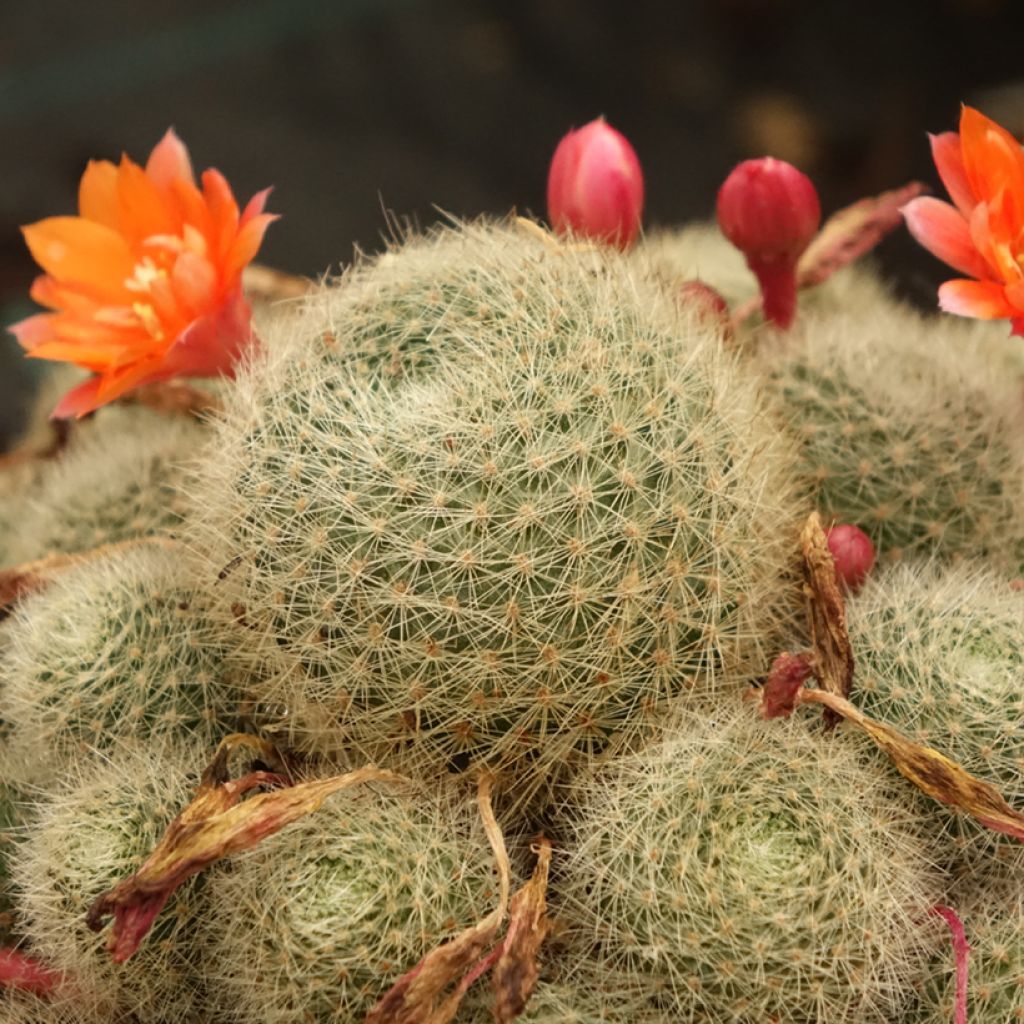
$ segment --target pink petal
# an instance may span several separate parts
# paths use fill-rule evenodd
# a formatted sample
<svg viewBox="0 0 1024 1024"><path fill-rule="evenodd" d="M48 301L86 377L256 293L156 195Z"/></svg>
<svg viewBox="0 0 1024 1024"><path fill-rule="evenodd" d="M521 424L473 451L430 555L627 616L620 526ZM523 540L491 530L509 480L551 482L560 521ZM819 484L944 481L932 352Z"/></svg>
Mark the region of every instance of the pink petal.
<svg viewBox="0 0 1024 1024"><path fill-rule="evenodd" d="M185 251L175 261L171 276L171 284L178 302L190 318L196 317L208 311L215 302L218 281L216 271L209 261L195 253Z"/></svg>
<svg viewBox="0 0 1024 1024"><path fill-rule="evenodd" d="M8 327L8 330L12 333L23 348L30 351L38 345L52 339L53 335L52 321L55 314L40 313L30 316Z"/></svg>
<svg viewBox="0 0 1024 1024"><path fill-rule="evenodd" d="M233 282L236 276L252 261L259 249L266 231L270 224L279 219L279 215L271 214L260 214L244 224L231 246L227 256L224 273L226 281Z"/></svg>
<svg viewBox="0 0 1024 1024"><path fill-rule="evenodd" d="M989 266L975 247L967 221L954 207L947 203L931 197L918 197L901 208L909 231L917 241L936 257L960 272L979 279L988 279L993 277Z"/></svg>
<svg viewBox="0 0 1024 1024"><path fill-rule="evenodd" d="M194 184L194 176L187 147L183 144L172 128L169 128L161 140L152 151L146 165L146 173L159 188L169 191L174 180L183 179Z"/></svg>
<svg viewBox="0 0 1024 1024"><path fill-rule="evenodd" d="M257 193L250 199L242 213L240 220L240 225L244 225L252 219L263 212L267 200L273 188L269 187Z"/></svg>
<svg viewBox="0 0 1024 1024"><path fill-rule="evenodd" d="M982 319L1002 319L1016 316L1020 313L1006 299L1002 285L989 281L973 281L959 279L943 283L939 289L939 305L943 311L957 315Z"/></svg>
<svg viewBox="0 0 1024 1024"><path fill-rule="evenodd" d="M950 197L957 208L964 216L969 218L971 211L977 202L968 182L964 165L959 135L955 132L946 132L929 136L933 158L942 181Z"/></svg>
<svg viewBox="0 0 1024 1024"><path fill-rule="evenodd" d="M251 310L239 287L214 311L197 319L187 328L166 353L161 369L161 376L188 376L199 377L233 375L236 363L254 341L251 323Z"/></svg>
<svg viewBox="0 0 1024 1024"><path fill-rule="evenodd" d="M964 927L962 921L955 911L946 906L937 905L931 908L931 913L942 916L950 929L954 956L956 985L955 1006L955 1024L967 1024L968 978L968 961L971 948L967 941Z"/></svg>
<svg viewBox="0 0 1024 1024"><path fill-rule="evenodd" d="M52 419L80 418L100 407L103 403L98 397L100 385L100 377L93 377L68 391L61 399L51 415Z"/></svg>

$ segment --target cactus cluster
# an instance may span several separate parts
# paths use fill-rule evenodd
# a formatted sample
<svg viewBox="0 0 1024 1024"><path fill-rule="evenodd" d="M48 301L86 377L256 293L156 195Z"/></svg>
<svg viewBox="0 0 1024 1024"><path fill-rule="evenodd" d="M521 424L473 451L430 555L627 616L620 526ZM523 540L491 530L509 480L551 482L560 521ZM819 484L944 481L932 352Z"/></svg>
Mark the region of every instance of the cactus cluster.
<svg viewBox="0 0 1024 1024"><path fill-rule="evenodd" d="M571 797L572 836L564 886L565 911L583 944L598 944L612 966L666 981L669 998L697 1019L710 1022L889 1021L904 1005L911 985L921 978L929 949L918 920L936 900L939 887L916 815L894 804L884 771L871 771L841 735L824 741L799 721L786 725L760 723L748 707L717 710L680 724L668 740L579 781Z"/></svg>
<svg viewBox="0 0 1024 1024"><path fill-rule="evenodd" d="M756 318L732 326L679 299L680 280L700 277L737 307L755 291L741 257L704 228L645 239L629 254L516 224L478 222L407 239L282 308L260 310L261 347L219 392L210 422L117 405L75 425L62 451L0 467L0 557L8 566L44 558L46 570L0 625L0 908L10 899L9 941L65 976L48 997L0 991L0 1018L42 1024L320 1024L357 1022L422 956L498 906L495 856L468 788L490 770L508 848L525 852L542 824L554 844L547 898L552 932L540 951L540 983L520 1018L527 1024L936 1024L950 1020L950 947L933 905L956 904L977 947L979 1024L1004 1024L1019 1014L1019 854L923 798L847 728L826 732L804 709L788 721L760 722L748 697L776 654L800 633L799 530L813 507L869 532L885 563L847 607L858 705L1024 801L1017 730L1024 651L1024 597L1010 583L1024 562L1020 371L985 333L923 319L900 306L869 273L846 271L807 295L793 330L780 336ZM189 798L220 737L241 727L274 742L297 779L317 779L372 760L409 780L357 786L178 889L134 958L116 966L83 919L94 898L133 872ZM490 1020L492 1001L481 979L454 1020Z"/></svg>
<svg viewBox="0 0 1024 1024"><path fill-rule="evenodd" d="M553 254L506 231L477 229L436 238L428 265L418 247L384 262L388 283L409 258L410 271L365 310L359 274L274 336L272 358L240 383L214 441L220 458L208 461L194 492L203 514L196 528L211 553L211 571L230 565L222 589L240 651L263 681L255 696L265 708L281 707L293 741L319 753L409 744L414 771L441 773L458 757L512 771L522 785L527 762L538 773L603 748L611 738L632 739L650 713L685 692L736 689L762 672L789 602L786 583L796 523L791 448L774 433L754 390L711 332L640 291L623 261ZM347 363L338 353L366 351L366 338L387 339L391 370L399 337L450 362L402 378ZM421 292L477 294L471 316L454 297L435 307L418 305L415 328L409 324L411 280Z"/></svg>

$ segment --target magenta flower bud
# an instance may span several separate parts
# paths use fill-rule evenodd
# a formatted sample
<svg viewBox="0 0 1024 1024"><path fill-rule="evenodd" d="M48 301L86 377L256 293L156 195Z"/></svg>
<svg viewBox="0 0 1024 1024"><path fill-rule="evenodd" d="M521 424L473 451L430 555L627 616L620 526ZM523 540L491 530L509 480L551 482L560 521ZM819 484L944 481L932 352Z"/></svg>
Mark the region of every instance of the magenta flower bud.
<svg viewBox="0 0 1024 1024"><path fill-rule="evenodd" d="M717 216L722 232L745 255L747 263L761 286L765 317L783 329L791 325L795 313L797 284L796 269L799 258L816 234L820 223L820 204L816 189L808 177L788 163L769 157L742 162L734 168L720 188L717 199Z"/></svg>
<svg viewBox="0 0 1024 1024"><path fill-rule="evenodd" d="M839 524L832 527L826 534L828 546L835 562L837 577L850 593L855 593L859 590L875 562L875 551L873 543L867 535L856 526L848 524Z"/></svg>
<svg viewBox="0 0 1024 1024"><path fill-rule="evenodd" d="M636 153L626 138L599 117L578 130L570 131L557 146L549 170L547 193L548 219L556 233L572 232L584 237L602 240L625 250L633 244L639 231L644 197L643 175Z"/></svg>

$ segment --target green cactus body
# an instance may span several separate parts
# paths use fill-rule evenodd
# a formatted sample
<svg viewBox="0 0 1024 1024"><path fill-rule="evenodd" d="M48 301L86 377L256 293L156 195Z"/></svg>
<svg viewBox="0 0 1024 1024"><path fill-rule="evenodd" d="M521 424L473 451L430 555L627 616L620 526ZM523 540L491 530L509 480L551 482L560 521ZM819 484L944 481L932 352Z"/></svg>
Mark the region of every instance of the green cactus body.
<svg viewBox="0 0 1024 1024"><path fill-rule="evenodd" d="M435 775L466 756L512 772L524 789L557 765L637 734L656 710L686 691L736 689L764 669L775 632L788 614L787 576L799 509L793 500L791 451L761 417L757 394L705 330L637 299L639 286L616 255L594 265L496 234L453 238L437 252L433 273L449 277L463 270L470 242L492 278L491 295L504 297L500 329L466 328L436 371L376 389L323 348L322 329L279 340L270 360L241 383L196 498L214 567L225 567L222 604L230 605L239 656L268 678L257 693L265 708L281 707L290 740L319 752L358 749L375 758L400 744L408 771ZM341 312L334 313L331 345L345 350ZM343 310L352 299L343 290L332 298Z"/></svg>
<svg viewBox="0 0 1024 1024"><path fill-rule="evenodd" d="M1015 529L1024 488L1024 423L1018 387L992 369L977 331L892 308L806 317L801 334L784 337L761 353L761 363L778 396L781 414L802 443L802 470L816 485L819 506L826 516L861 527L871 537L881 557L896 558L912 552L933 552L949 560L967 556L1011 557L1003 540Z"/></svg>
<svg viewBox="0 0 1024 1024"><path fill-rule="evenodd" d="M219 1019L260 1024L308 1024L361 1021L379 998L432 948L490 914L498 899L492 856L472 801L452 804L435 793L376 787L352 790L335 797L313 815L266 840L209 877L205 894L212 909L206 920L203 953Z"/></svg>
<svg viewBox="0 0 1024 1024"><path fill-rule="evenodd" d="M1015 1024L1024 1020L1024 894L1019 861L1012 869L985 873L982 880L968 873L954 885L949 901L961 919L970 949L968 960L968 1020L973 1024ZM956 990L955 959L951 937L947 930L943 937L943 946L933 963L933 972L923 988L917 1012L907 1018L915 1024L945 1024L955 1019L954 1011Z"/></svg>
<svg viewBox="0 0 1024 1024"><path fill-rule="evenodd" d="M1013 805L1024 801L1024 694L1024 594L1014 591L1005 578L971 564L949 567L907 564L894 566L870 579L862 592L847 606L847 621L856 664L853 700L867 713L905 732L914 740L932 746L979 777L995 785ZM1010 856L1019 844L975 825L971 819L953 814L928 801L936 832L950 837L938 847L962 846L960 857L972 858L971 851Z"/></svg>
<svg viewBox="0 0 1024 1024"><path fill-rule="evenodd" d="M623 989L613 989L599 973L586 970L578 973L569 981L540 981L522 1013L516 1018L517 1024L675 1024L679 1019L675 1014L655 1008L651 1002ZM455 1019L456 1024L493 1024L494 996L486 991L486 982L480 982L482 991L472 993Z"/></svg>
<svg viewBox="0 0 1024 1024"><path fill-rule="evenodd" d="M0 700L9 735L6 756L8 777L30 785L44 785L86 749L112 749L131 737L143 739L178 733L212 741L230 728L233 712L205 598L193 585L193 571L182 551L155 542L66 570L44 589L21 602L6 630L6 648L0 663Z"/></svg>
<svg viewBox="0 0 1024 1024"><path fill-rule="evenodd" d="M682 722L674 737L576 782L570 812L574 825L558 908L570 922L582 949L598 944L611 967L664 983L663 1005L680 1019L739 1024L826 1022L860 1024L893 1020L923 972L928 947L918 921L935 901L938 889L917 819L891 801L886 772L865 770L854 746L806 729L806 722L758 722L749 707L718 707L710 720Z"/></svg>
<svg viewBox="0 0 1024 1024"><path fill-rule="evenodd" d="M95 423L89 423L60 456L40 465L38 482L18 505L18 531L8 545L7 559L11 563L26 562L54 554L70 554L142 536L172 533L180 526L186 508L181 489L186 475L185 464L193 458L206 435L202 425L183 416L169 417L145 409L112 407L99 412Z"/></svg>
<svg viewBox="0 0 1024 1024"><path fill-rule="evenodd" d="M33 955L68 976L76 1012L86 1021L123 1022L143 1020L150 1024L204 1020L205 994L199 989L194 919L199 915L201 882L187 881L171 898L138 951L126 963L115 964L106 948L108 933L93 933L86 924L86 913L96 897L136 871L170 823L190 799L209 754L205 747L187 748L153 745L147 750L124 743L115 755L78 762L75 771L38 802L37 813L10 867L20 914Z"/></svg>

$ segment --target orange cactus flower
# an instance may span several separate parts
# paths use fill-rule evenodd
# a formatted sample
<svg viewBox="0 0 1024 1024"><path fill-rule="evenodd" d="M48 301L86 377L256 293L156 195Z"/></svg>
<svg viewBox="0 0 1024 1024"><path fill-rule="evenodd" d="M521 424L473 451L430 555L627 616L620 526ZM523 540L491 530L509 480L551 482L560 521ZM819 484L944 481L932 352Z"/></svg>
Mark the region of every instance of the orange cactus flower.
<svg viewBox="0 0 1024 1024"><path fill-rule="evenodd" d="M959 133L949 132L930 137L933 159L953 205L931 197L914 198L902 211L913 237L934 255L969 278L945 282L939 289L939 306L948 313L984 319L1010 319L1013 335L1024 335L1024 149L1010 133L972 107L963 106Z"/></svg>
<svg viewBox="0 0 1024 1024"><path fill-rule="evenodd" d="M89 161L79 188L79 216L52 217L22 228L29 250L45 272L32 284L31 297L50 311L31 316L10 328L30 357L72 362L95 375L65 395L52 415L59 418L83 415L144 384L181 376L198 377L231 374L238 358L253 342L250 308L242 292L241 274L259 249L266 229L276 216L263 212L269 188L255 195L241 212L226 179L214 168L205 171L196 185L187 149L171 129L153 150L144 169L123 155L119 166L107 161Z"/></svg>

